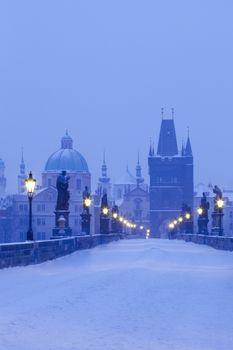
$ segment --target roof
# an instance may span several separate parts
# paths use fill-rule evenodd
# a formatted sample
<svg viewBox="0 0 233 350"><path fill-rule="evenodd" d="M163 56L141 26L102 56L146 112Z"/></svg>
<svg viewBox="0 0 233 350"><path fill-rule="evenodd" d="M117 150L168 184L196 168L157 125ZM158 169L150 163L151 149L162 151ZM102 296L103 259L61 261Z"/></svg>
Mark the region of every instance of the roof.
<svg viewBox="0 0 233 350"><path fill-rule="evenodd" d="M162 121L158 146L157 153L160 156L174 156L178 154L178 149L176 135L174 120L172 119L163 119Z"/></svg>
<svg viewBox="0 0 233 350"><path fill-rule="evenodd" d="M69 172L89 172L87 163L84 157L77 150L73 149L73 141L71 137L67 134L62 138L61 143L61 149L55 152L51 155L46 163L45 168L45 172L60 172L63 170L65 170Z"/></svg>
<svg viewBox="0 0 233 350"><path fill-rule="evenodd" d="M117 185L133 185L137 184L137 180L136 177L133 176L130 172L127 166L126 171L117 182L114 183Z"/></svg>

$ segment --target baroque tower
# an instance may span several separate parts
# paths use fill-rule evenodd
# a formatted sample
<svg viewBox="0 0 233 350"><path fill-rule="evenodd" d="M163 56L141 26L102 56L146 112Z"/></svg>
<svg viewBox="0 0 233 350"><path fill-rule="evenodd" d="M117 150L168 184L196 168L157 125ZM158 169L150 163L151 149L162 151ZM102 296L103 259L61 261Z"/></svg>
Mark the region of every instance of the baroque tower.
<svg viewBox="0 0 233 350"><path fill-rule="evenodd" d="M25 181L27 177L26 175L25 166L25 165L23 153L22 151L22 156L20 166L20 172L18 176L18 194L20 194L24 193L25 189Z"/></svg>
<svg viewBox="0 0 233 350"><path fill-rule="evenodd" d="M185 147L181 147L183 152L179 153L177 143L174 119L162 119L157 153L155 154L151 146L150 148L148 161L149 165L150 185L150 211L151 231L153 237L161 237L167 229L168 221L178 216L181 210L182 204L185 203L193 209L193 194L194 190L193 177L193 157L191 143L189 136Z"/></svg>
<svg viewBox="0 0 233 350"><path fill-rule="evenodd" d="M99 179L98 188L98 192L100 196L102 196L106 193L108 198L110 199L112 197L111 194L111 186L110 179L107 174L107 168L105 156L105 151L104 153L103 162L101 170L101 176Z"/></svg>

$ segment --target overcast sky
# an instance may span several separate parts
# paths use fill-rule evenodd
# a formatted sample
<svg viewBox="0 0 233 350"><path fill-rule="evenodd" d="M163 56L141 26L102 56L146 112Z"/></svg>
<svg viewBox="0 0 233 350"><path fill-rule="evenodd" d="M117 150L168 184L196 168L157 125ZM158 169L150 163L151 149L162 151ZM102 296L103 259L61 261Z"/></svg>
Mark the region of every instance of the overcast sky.
<svg viewBox="0 0 233 350"><path fill-rule="evenodd" d="M9 192L16 190L21 150L23 145L27 170L32 170L38 179L50 154L60 147L60 139L67 127L74 140L75 147L85 156L93 177L93 188L100 171L103 152L105 148L109 173L113 180L121 176L128 160L131 171L135 172L138 149L140 153L144 176L148 174L147 159L150 136L157 143L161 119L160 108L165 107L165 116L171 117L171 108L175 107L175 119L179 144L186 138L189 125L195 161L195 183L211 181L223 187L233 188L233 0L220 0L140 0L81 0L42 0L38 1L12 0L0 2L0 116L1 120L0 157L5 161Z"/></svg>

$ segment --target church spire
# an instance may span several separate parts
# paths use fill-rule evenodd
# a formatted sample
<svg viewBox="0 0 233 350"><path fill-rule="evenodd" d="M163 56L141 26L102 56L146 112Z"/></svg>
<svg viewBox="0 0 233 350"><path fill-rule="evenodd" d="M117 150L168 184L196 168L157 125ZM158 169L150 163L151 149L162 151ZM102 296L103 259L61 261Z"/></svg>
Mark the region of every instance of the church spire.
<svg viewBox="0 0 233 350"><path fill-rule="evenodd" d="M140 184L144 182L144 180L142 176L142 170L140 162L139 151L138 153L138 159L136 169L136 176L138 187L139 185Z"/></svg>
<svg viewBox="0 0 233 350"><path fill-rule="evenodd" d="M107 168L105 154L105 150L103 156L103 162L101 170L102 168L102 177L105 178L107 177Z"/></svg>
<svg viewBox="0 0 233 350"><path fill-rule="evenodd" d="M25 175L25 165L24 158L23 147L22 149L21 161L20 166L20 175Z"/></svg>
<svg viewBox="0 0 233 350"><path fill-rule="evenodd" d="M22 150L20 166L18 178L18 193L21 194L25 192L25 182L26 178L27 178L25 169L26 169L24 158L24 156L23 147Z"/></svg>

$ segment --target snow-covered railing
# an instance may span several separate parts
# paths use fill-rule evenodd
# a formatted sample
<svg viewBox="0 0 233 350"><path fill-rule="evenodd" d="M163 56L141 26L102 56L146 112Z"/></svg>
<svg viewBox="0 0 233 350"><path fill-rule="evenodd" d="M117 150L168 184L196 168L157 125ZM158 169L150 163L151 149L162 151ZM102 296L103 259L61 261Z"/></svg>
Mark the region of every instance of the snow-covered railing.
<svg viewBox="0 0 233 350"><path fill-rule="evenodd" d="M229 251L233 251L233 237L219 236L204 235L192 234L184 234L179 233L181 234L177 234L175 238L185 240L186 242L190 242L198 244L207 245L212 247L216 249Z"/></svg>
<svg viewBox="0 0 233 350"><path fill-rule="evenodd" d="M72 253L78 250L89 249L99 245L112 242L120 239L122 237L118 234L108 234L104 235L102 234L101 235L85 236L77 236L66 238L43 241L25 242L21 242L6 244L0 244L0 269L2 268L18 266L24 266L34 264L38 264L46 261L55 259Z"/></svg>

